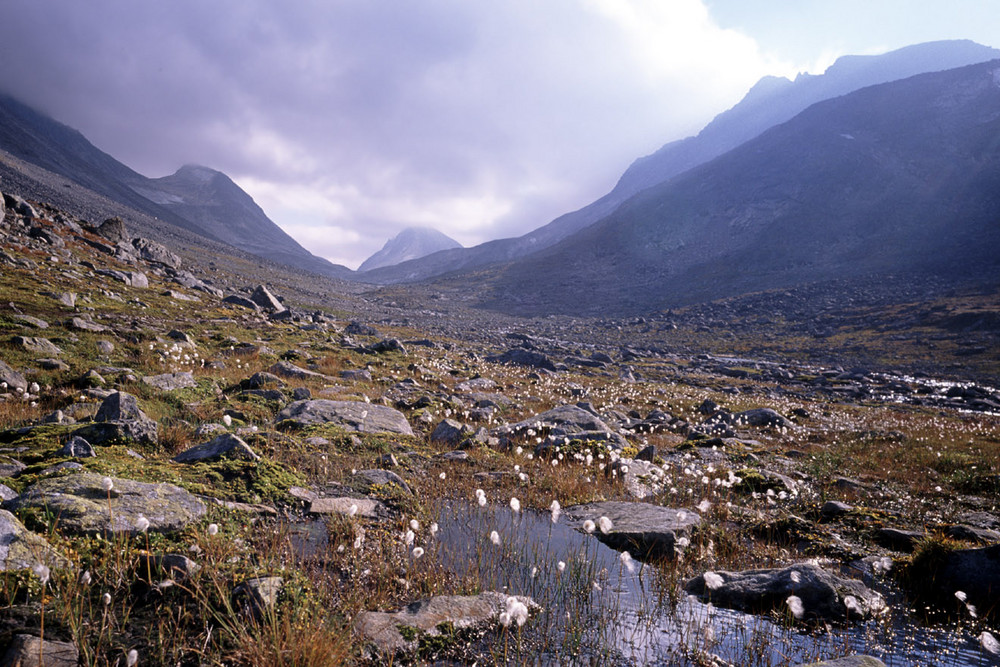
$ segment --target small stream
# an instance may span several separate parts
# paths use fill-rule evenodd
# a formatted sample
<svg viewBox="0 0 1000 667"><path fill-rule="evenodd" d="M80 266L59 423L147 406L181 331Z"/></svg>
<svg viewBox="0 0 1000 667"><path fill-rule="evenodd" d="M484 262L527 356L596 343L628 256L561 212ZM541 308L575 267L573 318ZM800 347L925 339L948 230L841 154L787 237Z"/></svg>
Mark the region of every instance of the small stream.
<svg viewBox="0 0 1000 667"><path fill-rule="evenodd" d="M553 524L550 514L530 511L515 513L506 507L454 504L443 507L438 520L440 531L432 547L445 567L460 574L469 574L482 582L483 589L530 596L544 608L523 627L519 643L509 636L505 654L516 664L702 665L706 654L713 654L735 665L792 665L853 654L869 654L891 666L956 666L1000 664L980 647L978 636L982 626L925 627L915 623L905 610L905 602L877 582L866 582L887 597L894 610L891 618L811 633L796 630L770 618L715 608L683 593L683 582L671 581L669 572L634 561L629 568L618 553L591 536L575 531L561 521ZM490 542L489 533L498 532L499 546Z"/></svg>

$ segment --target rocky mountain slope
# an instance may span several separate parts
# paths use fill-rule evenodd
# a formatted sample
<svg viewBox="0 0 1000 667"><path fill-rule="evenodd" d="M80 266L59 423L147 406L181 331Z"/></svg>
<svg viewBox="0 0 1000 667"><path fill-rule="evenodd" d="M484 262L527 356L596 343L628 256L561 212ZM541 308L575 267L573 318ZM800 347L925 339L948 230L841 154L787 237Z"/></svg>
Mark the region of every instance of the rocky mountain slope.
<svg viewBox="0 0 1000 667"><path fill-rule="evenodd" d="M435 229L423 227L408 227L387 242L383 248L364 261L358 268L359 272L396 265L402 262L420 258L442 250L448 250L462 247L460 243Z"/></svg>
<svg viewBox="0 0 1000 667"><path fill-rule="evenodd" d="M1000 60L866 88L813 106L786 123L704 165L635 196L604 220L549 248L498 270L486 301L490 307L521 313L643 312L772 288L867 275L938 276L950 281L995 284L1000 278L1000 155Z"/></svg>
<svg viewBox="0 0 1000 667"><path fill-rule="evenodd" d="M340 276L351 274L349 270L312 255L270 220L251 198L222 173L201 167L183 167L173 175L158 179L150 179L134 171L92 145L82 134L22 104L9 96L0 95L0 148L21 161L37 166L111 200L210 240L224 243L258 256L327 275Z"/></svg>
<svg viewBox="0 0 1000 667"><path fill-rule="evenodd" d="M733 108L719 115L696 136L669 143L650 155L636 160L623 175L611 192L578 211L568 213L521 237L488 242L468 249L448 251L392 268L366 273L362 279L380 283L415 281L446 273L515 260L548 247L607 216L630 197L647 188L663 183L748 141L766 130L790 119L814 103L839 96L864 87L901 79L921 73L944 70L999 58L1000 51L968 41L941 41L911 46L877 56L847 56L839 59L820 76L801 75L793 81L770 76L762 80Z"/></svg>

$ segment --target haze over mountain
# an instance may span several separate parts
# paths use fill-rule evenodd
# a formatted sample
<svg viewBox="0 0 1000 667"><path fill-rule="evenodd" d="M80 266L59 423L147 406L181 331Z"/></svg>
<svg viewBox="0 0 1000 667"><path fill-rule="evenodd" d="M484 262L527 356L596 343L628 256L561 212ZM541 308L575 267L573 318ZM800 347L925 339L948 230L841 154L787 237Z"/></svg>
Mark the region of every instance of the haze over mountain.
<svg viewBox="0 0 1000 667"><path fill-rule="evenodd" d="M876 275L934 277L948 282L1000 283L1000 60L874 86L815 104L791 120L713 160L636 195L603 220L553 246L501 268L485 302L490 307L523 314L561 313L638 313L750 292L836 279Z"/></svg>
<svg viewBox="0 0 1000 667"><path fill-rule="evenodd" d="M696 136L669 143L651 155L636 160L623 175L613 190L586 207L559 217L548 224L518 238L495 240L471 248L441 252L391 267L364 273L362 279L380 283L418 281L446 273L514 260L545 248L600 220L633 195L704 163L753 138L769 128L788 120L814 103L848 93L866 86L902 79L919 73L944 70L999 58L1000 51L964 39L918 44L877 56L846 56L839 59L821 75L800 75L795 81L768 76L751 89L740 103L718 116Z"/></svg>
<svg viewBox="0 0 1000 667"><path fill-rule="evenodd" d="M460 243L437 230L425 227L410 227L403 230L393 238L387 241L383 248L364 261L359 267L357 271L365 271L395 265L405 261L417 259L439 251L463 247Z"/></svg>
<svg viewBox="0 0 1000 667"><path fill-rule="evenodd" d="M136 172L94 146L80 133L28 107L11 97L0 94L0 148L17 158L64 177L98 194L188 231L268 259L331 276L343 276L351 271L311 254L268 218L249 196L223 173L203 167L184 166L173 175L157 179L150 179Z"/></svg>

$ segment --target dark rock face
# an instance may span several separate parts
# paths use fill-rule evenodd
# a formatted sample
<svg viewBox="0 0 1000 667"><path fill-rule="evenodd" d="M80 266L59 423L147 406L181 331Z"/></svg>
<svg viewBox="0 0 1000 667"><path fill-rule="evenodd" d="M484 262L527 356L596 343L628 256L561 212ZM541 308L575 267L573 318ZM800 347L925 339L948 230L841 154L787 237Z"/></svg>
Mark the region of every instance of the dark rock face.
<svg viewBox="0 0 1000 667"><path fill-rule="evenodd" d="M884 610L886 606L880 595L869 589L860 581L841 578L811 563L802 563L784 568L729 572L721 571L700 575L686 582L685 590L710 601L717 606L747 611L774 611L796 613L789 602L790 595L797 597L801 606L797 615L806 621L837 622L865 619Z"/></svg>

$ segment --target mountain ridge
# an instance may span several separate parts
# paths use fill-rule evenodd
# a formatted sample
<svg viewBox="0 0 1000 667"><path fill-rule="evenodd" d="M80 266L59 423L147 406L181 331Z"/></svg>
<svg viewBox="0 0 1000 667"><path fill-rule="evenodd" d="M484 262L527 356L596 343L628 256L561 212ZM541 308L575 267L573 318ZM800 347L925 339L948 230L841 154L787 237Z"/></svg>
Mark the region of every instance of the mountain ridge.
<svg viewBox="0 0 1000 667"><path fill-rule="evenodd" d="M359 272L396 265L402 262L423 257L438 251L458 248L462 248L461 244L438 230L428 227L411 226L404 229L395 236L387 241L383 247L364 261L358 268Z"/></svg>

